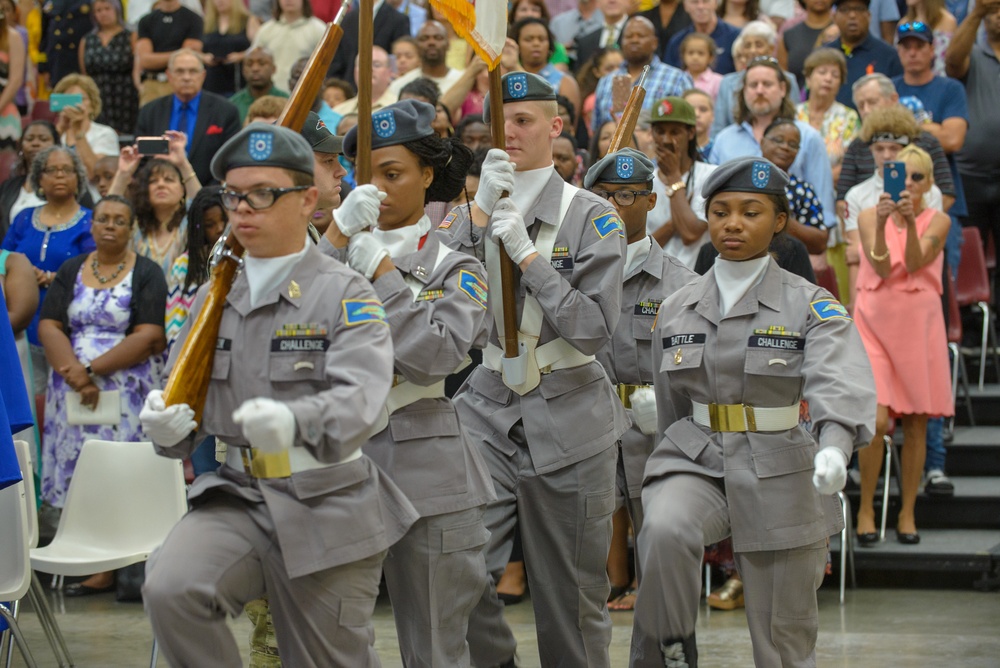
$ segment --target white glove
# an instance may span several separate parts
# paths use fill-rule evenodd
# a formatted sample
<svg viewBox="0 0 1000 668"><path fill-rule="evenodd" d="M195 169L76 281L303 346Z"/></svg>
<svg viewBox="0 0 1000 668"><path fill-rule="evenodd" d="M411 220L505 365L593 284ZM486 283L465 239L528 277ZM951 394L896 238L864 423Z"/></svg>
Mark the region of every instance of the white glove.
<svg viewBox="0 0 1000 668"><path fill-rule="evenodd" d="M503 150L494 148L489 150L482 166L479 186L474 200L478 207L488 216L492 214L504 191L512 193L514 183L514 165L510 160L510 156Z"/></svg>
<svg viewBox="0 0 1000 668"><path fill-rule="evenodd" d="M369 232L361 232L350 238L348 249L348 262L350 267L370 280L383 258L389 257L389 253L373 234Z"/></svg>
<svg viewBox="0 0 1000 668"><path fill-rule="evenodd" d="M356 187L333 213L334 222L344 236L349 237L375 226L379 216L381 202L387 197L387 193L380 191L375 185L367 184Z"/></svg>
<svg viewBox="0 0 1000 668"><path fill-rule="evenodd" d="M521 213L516 206L508 197L497 203L492 215L491 239L495 242L502 242L508 254L515 264L519 264L527 257L537 251L533 243L530 239Z"/></svg>
<svg viewBox="0 0 1000 668"><path fill-rule="evenodd" d="M143 431L153 442L162 447L171 447L176 445L186 438L198 427L194 419L195 412L186 404L177 404L167 407L163 399L163 390L153 390L147 396L139 416Z"/></svg>
<svg viewBox="0 0 1000 668"><path fill-rule="evenodd" d="M651 435L657 432L657 409L654 391L649 388L640 388L633 393L630 397L631 407L633 415L633 420L643 434Z"/></svg>
<svg viewBox="0 0 1000 668"><path fill-rule="evenodd" d="M842 490L846 482L847 474L847 458L845 454L840 448L829 446L819 450L814 459L814 469L813 484L822 495L830 495Z"/></svg>
<svg viewBox="0 0 1000 668"><path fill-rule="evenodd" d="M286 404L267 398L256 398L245 401L232 415L233 422L242 427L243 433L250 445L266 453L278 453L291 448L294 443L296 425L294 413Z"/></svg>

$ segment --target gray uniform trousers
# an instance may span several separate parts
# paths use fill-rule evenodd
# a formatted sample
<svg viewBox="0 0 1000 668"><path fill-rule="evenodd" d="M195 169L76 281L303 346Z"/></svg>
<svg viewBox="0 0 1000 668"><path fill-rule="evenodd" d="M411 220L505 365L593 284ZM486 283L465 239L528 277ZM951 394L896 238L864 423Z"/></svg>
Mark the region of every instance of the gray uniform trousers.
<svg viewBox="0 0 1000 668"><path fill-rule="evenodd" d="M190 511L172 530L168 540L149 558L143 596L156 638L172 640L159 646L171 667L205 666L232 668L243 666L238 646L226 622L226 615L238 616L247 602L268 594L274 626L282 642L282 660L287 666L325 668L380 667L374 647L374 629L370 619L378 593L383 552L350 563L295 578L288 578L271 515L263 503L252 503L227 494L217 494Z"/></svg>
<svg viewBox="0 0 1000 668"><path fill-rule="evenodd" d="M650 481L643 489L642 501L647 513L644 526L636 541L644 582L636 601L630 665L634 668L663 667L660 642L687 637L694 633L701 593L701 569L705 545L717 542L730 535L729 513L726 499L719 482L709 477L691 473L674 473ZM746 611L756 665L760 668L778 666L785 668L815 666L815 646L818 628L818 606L813 592L821 585L826 564L826 541L822 540L804 547L784 550L735 553L735 563L744 583Z"/></svg>
<svg viewBox="0 0 1000 668"><path fill-rule="evenodd" d="M618 448L611 447L577 463L546 474L536 474L521 423L513 426L508 437L517 448L510 457L489 446L483 449L493 476L498 500L487 506L486 521L491 533L486 562L495 584L487 589L470 619L469 639L474 666L485 668L501 665L512 658L517 645L513 634L503 618L503 605L496 596L495 582L499 580L511 554L515 524L520 530L542 666L575 666L597 668L610 666L611 621L605 604L611 591L605 567L611 539L611 516L614 506L613 484Z"/></svg>
<svg viewBox="0 0 1000 668"><path fill-rule="evenodd" d="M403 666L466 667L471 664L467 639L469 615L488 588L488 575L482 553L489 535L483 524L484 510L482 506L419 519L401 540L391 547L383 565L384 574L392 603Z"/></svg>

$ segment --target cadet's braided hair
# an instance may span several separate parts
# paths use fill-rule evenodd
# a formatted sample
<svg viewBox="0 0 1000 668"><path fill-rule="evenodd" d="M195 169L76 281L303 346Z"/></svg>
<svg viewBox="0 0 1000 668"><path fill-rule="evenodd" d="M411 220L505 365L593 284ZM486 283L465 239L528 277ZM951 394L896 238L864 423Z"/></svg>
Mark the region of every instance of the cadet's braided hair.
<svg viewBox="0 0 1000 668"><path fill-rule="evenodd" d="M425 194L425 204L432 201L450 202L455 199L465 186L465 179L473 160L472 151L462 144L457 137L442 138L435 136L428 136L403 145L419 159L421 166L428 166L433 169L434 177Z"/></svg>

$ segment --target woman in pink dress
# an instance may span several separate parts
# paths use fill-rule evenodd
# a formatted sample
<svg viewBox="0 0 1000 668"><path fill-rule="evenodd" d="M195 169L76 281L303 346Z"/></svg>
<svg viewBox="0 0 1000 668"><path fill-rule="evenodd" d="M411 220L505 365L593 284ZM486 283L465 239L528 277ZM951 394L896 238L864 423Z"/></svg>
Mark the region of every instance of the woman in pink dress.
<svg viewBox="0 0 1000 668"><path fill-rule="evenodd" d="M914 519L914 506L926 456L926 428L928 417L953 415L945 324L941 305L943 257L941 253L951 220L939 211L924 207L924 197L933 184L932 160L926 152L913 145L905 147L896 158L906 164L906 188L897 202L883 192L876 207L863 210L858 218L862 258L857 280L855 320L871 362L877 390L878 407L876 433L869 447L858 451L862 484L857 523L858 541L863 546L877 542L873 501L883 457L883 440L890 416L901 418L904 435L902 459L901 508L896 525L898 542L911 545L920 542Z"/></svg>

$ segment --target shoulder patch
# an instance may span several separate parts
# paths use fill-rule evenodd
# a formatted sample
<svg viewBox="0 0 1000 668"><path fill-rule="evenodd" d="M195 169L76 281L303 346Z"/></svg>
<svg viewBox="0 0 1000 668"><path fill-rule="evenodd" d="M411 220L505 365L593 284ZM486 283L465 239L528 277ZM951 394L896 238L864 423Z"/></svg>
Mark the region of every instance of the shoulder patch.
<svg viewBox="0 0 1000 668"><path fill-rule="evenodd" d="M625 238L624 227L621 221L615 213L609 212L593 219L592 222L597 233L602 239L617 231L619 237Z"/></svg>
<svg viewBox="0 0 1000 668"><path fill-rule="evenodd" d="M345 326L352 326L369 322L378 322L386 325L386 313L382 304L377 299L348 299L342 300L342 304Z"/></svg>
<svg viewBox="0 0 1000 668"><path fill-rule="evenodd" d="M440 224L438 229L449 229L456 220L458 215L453 211L448 214L443 220Z"/></svg>
<svg viewBox="0 0 1000 668"><path fill-rule="evenodd" d="M821 299L811 303L810 306L814 314L820 322L836 318L851 320L852 319L846 308L836 300L832 299Z"/></svg>
<svg viewBox="0 0 1000 668"><path fill-rule="evenodd" d="M473 301L484 309L487 308L488 289L486 284L480 277L473 273L465 270L460 270L458 281L458 285L459 289L473 300Z"/></svg>

